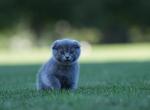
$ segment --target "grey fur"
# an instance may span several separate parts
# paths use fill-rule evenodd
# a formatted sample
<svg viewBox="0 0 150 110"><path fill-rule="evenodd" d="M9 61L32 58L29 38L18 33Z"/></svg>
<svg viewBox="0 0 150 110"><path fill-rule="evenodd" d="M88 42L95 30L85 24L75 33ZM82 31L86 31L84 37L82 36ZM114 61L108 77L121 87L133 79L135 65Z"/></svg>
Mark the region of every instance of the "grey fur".
<svg viewBox="0 0 150 110"><path fill-rule="evenodd" d="M69 89L73 90L77 89L78 82L79 76L79 68L78 59L80 55L80 45L78 41L69 39L64 39L60 40L56 40L52 45L52 52L53 54L51 59L46 63L42 66L37 75L37 89L40 90L45 90L58 89L56 90L65 89Z"/></svg>

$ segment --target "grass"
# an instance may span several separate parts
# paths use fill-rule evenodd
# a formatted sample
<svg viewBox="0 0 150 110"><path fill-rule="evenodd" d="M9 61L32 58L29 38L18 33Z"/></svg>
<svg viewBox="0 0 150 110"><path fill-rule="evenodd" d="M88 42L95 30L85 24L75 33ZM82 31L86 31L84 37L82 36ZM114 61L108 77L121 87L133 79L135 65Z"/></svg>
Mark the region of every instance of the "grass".
<svg viewBox="0 0 150 110"><path fill-rule="evenodd" d="M119 63L81 63L81 72L79 84L79 89L74 93L67 91L53 91L37 92L35 88L35 79L36 73L41 64L29 65L6 65L0 66L0 110L42 110L40 109L49 110L92 110L96 109L103 110L134 110L132 109L139 110L148 110L150 107L149 102L150 104L150 67L149 69L150 62L125 62Z"/></svg>
<svg viewBox="0 0 150 110"><path fill-rule="evenodd" d="M78 90L76 92L62 91L53 91L37 92L35 86L36 74L42 62L49 58L49 49L46 48L42 49L35 49L28 51L1 51L0 56L0 110L63 110L112 110L148 110L150 107L150 54L149 47L150 49L150 44L140 44L122 45L110 45L94 46L91 51L90 49L82 53L81 60L81 71Z"/></svg>

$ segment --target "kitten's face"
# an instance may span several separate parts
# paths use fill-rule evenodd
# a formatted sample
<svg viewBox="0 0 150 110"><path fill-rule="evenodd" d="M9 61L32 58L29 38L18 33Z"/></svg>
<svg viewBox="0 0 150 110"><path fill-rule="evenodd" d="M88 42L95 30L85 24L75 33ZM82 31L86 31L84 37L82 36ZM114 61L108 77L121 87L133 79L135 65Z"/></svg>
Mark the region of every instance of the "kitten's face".
<svg viewBox="0 0 150 110"><path fill-rule="evenodd" d="M53 56L59 63L66 64L71 64L75 62L79 57L80 55L80 50L81 52L80 47L80 46L79 42L75 40L65 39L63 40L59 40L55 41L52 47Z"/></svg>

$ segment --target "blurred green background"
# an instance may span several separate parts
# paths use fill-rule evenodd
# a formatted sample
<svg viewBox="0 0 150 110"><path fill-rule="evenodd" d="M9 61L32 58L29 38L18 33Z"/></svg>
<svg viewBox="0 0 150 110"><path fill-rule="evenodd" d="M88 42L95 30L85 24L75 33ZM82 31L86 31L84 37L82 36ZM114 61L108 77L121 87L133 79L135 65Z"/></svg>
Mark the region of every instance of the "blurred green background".
<svg viewBox="0 0 150 110"><path fill-rule="evenodd" d="M18 62L23 63L28 61L33 63L40 62L49 57L49 47L54 40L62 38L73 38L81 41L83 49L83 57L81 57L81 61L92 60L96 59L96 61L105 60L124 60L128 59L132 60L141 60L141 59L145 60L149 59L150 55L148 51L150 39L150 1L148 0L108 0L56 0L1 0L0 3L0 63L12 63ZM15 55L17 51L18 55Z"/></svg>
<svg viewBox="0 0 150 110"><path fill-rule="evenodd" d="M16 38L16 40L20 38L33 40L34 43L42 43L42 41L48 42L47 41L52 41L55 39L61 38L65 36L70 36L77 39L81 40L85 40L89 42L94 44L107 43L122 43L145 42L150 42L150 16L149 12L150 8L150 1L146 0L114 0L116 1L108 0L71 0L73 1L67 0L20 0L1 0L0 3L0 37L2 41L8 42L9 41L4 39ZM1 43L1 47L5 46L3 43Z"/></svg>

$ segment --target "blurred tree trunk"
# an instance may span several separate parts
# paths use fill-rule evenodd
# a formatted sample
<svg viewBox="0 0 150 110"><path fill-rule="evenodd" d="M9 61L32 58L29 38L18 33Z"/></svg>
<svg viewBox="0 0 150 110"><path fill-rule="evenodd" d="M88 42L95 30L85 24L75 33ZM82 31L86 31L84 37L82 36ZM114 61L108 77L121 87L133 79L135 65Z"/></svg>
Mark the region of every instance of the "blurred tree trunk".
<svg viewBox="0 0 150 110"><path fill-rule="evenodd" d="M35 37L36 43L38 45L40 45L40 40L41 40L44 28L44 24L42 20L40 19L35 18L34 20L33 18L30 24L31 24L31 29Z"/></svg>
<svg viewBox="0 0 150 110"><path fill-rule="evenodd" d="M103 29L103 34L102 43L126 43L130 42L130 37L128 32L128 28L120 25L112 24L114 25L107 26L107 27Z"/></svg>

